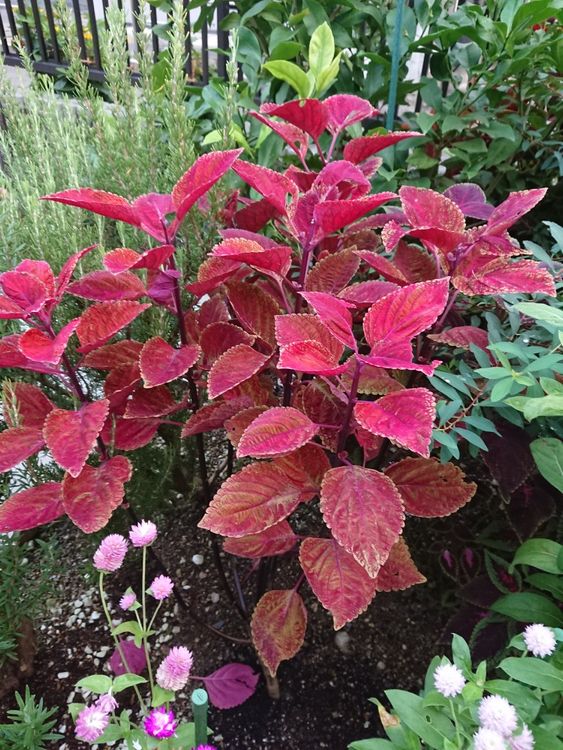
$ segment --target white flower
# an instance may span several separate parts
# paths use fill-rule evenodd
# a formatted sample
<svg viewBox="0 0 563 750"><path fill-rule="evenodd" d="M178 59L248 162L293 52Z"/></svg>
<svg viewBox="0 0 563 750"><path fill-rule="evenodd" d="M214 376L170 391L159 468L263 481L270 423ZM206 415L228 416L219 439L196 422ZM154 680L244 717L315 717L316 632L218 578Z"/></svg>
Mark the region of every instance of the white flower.
<svg viewBox="0 0 563 750"><path fill-rule="evenodd" d="M523 635L526 646L533 655L537 657L544 657L552 654L555 650L556 646L556 642L554 634L552 630L542 624L532 624L525 628Z"/></svg>
<svg viewBox="0 0 563 750"><path fill-rule="evenodd" d="M514 737L509 740L511 750L534 750L534 739L532 733L525 723L523 726L522 733Z"/></svg>
<svg viewBox="0 0 563 750"><path fill-rule="evenodd" d="M461 693L465 684L465 680L460 669L450 663L439 665L434 672L434 684L436 688L443 696L448 698L456 696Z"/></svg>
<svg viewBox="0 0 563 750"><path fill-rule="evenodd" d="M482 699L480 703L478 711L479 721L482 726L495 731L506 737L510 736L516 728L518 723L518 718L514 708L504 697L497 695L492 695Z"/></svg>
<svg viewBox="0 0 563 750"><path fill-rule="evenodd" d="M482 726L473 737L474 743L474 750L508 750L504 739L498 732Z"/></svg>

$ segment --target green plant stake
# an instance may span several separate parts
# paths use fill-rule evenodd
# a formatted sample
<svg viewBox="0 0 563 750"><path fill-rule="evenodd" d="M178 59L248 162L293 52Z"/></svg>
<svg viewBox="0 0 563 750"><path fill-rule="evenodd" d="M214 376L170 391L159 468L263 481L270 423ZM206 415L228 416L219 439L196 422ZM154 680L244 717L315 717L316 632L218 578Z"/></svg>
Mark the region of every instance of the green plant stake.
<svg viewBox="0 0 563 750"><path fill-rule="evenodd" d="M199 688L193 691L191 698L193 713L195 728L195 747L206 744L207 740L207 724L208 702L208 696L206 690Z"/></svg>
<svg viewBox="0 0 563 750"><path fill-rule="evenodd" d="M397 0L396 13L396 19L393 37L391 55L391 74L389 86L388 103L388 107L386 121L386 126L387 130L392 131L394 123L397 97L400 57L400 45L403 22L404 0Z"/></svg>

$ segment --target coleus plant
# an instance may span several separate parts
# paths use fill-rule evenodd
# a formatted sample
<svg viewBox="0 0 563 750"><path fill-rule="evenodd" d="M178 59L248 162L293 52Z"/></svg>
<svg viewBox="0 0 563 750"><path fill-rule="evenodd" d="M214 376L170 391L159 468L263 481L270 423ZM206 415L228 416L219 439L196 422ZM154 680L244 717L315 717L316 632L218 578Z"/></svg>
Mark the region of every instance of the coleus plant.
<svg viewBox="0 0 563 750"><path fill-rule="evenodd" d="M0 507L0 530L31 528L66 513L87 533L100 529L122 501L131 465L123 453L148 444L168 415L188 409L192 412L182 428L182 437L197 436L203 488L209 490L202 439L207 431L224 430L243 467L225 480L210 502L200 526L224 537L226 552L256 561L298 549L302 574L293 588L262 590L250 622L252 640L269 675L299 650L305 635L307 615L299 590L304 578L339 629L364 611L377 592L403 589L426 580L416 568L402 534L406 516L445 517L469 501L476 489L452 463L441 464L430 455L436 398L424 380L440 362L431 358L432 336L443 333L459 292L466 295L501 294L510 291L553 293L553 279L538 263L512 258L523 253L508 236L507 229L543 197L542 189L515 194L494 210L474 185L457 186L446 195L406 186L398 193L371 194L370 178L381 163L377 152L417 133L402 132L349 139L337 160L347 128L376 113L367 100L339 94L322 101L313 99L266 106L253 115L272 128L299 160L282 174L238 159L239 151L216 152L200 158L167 196L152 194L131 202L90 188L69 190L47 197L140 227L161 244L143 252L120 248L104 255L104 269L69 282L81 254L77 254L56 279L45 263L28 261L0 277L2 316L22 319L27 330L0 341L0 365L26 368L64 379L79 401L75 410L58 409L34 386L15 384L10 391L8 429L0 438L3 471L46 446L65 473L63 480L18 492ZM238 189L225 204L223 215L228 226L193 280L186 284L174 260L176 232L187 211L231 168L260 198L244 197ZM178 340L169 342L157 336L145 342L122 336L122 331L151 304L165 307L178 321ZM54 332L51 314L66 292L94 302L79 318ZM88 368L107 370L103 398L92 401L82 384ZM297 536L288 517L307 517L308 536ZM402 207L371 213L398 199ZM68 349L74 332L79 344L74 356ZM86 463L95 447L100 462ZM452 340L468 333L449 329ZM468 227L467 218L485 222ZM186 306L183 287L192 297Z"/></svg>

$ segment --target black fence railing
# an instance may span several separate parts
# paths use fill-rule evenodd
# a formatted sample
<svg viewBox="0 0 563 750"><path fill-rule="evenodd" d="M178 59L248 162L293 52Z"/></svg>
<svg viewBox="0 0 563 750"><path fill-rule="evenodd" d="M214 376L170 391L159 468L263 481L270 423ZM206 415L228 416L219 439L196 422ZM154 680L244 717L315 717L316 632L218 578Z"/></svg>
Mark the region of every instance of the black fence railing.
<svg viewBox="0 0 563 750"><path fill-rule="evenodd" d="M37 72L55 75L65 68L67 64L62 52L60 20L57 16L57 8L51 0L1 0L0 5L0 43L5 64L12 66L22 66L22 60L15 43L16 39L26 49ZM190 11L190 0L183 0L186 16L186 72L188 79L194 83L207 84L211 75L226 76L226 56L220 51L226 51L229 44L228 33L220 28L221 21L228 13L228 2L215 3L216 9L213 14L205 14L200 18L201 8ZM100 30L107 21L108 0L67 0L73 19L81 57L88 65L91 81L103 81L104 75L100 45ZM160 31L169 20L168 14L150 4L149 16L145 21L151 35L151 47L155 62L159 60L161 52L168 45ZM117 0L124 12L127 26L127 44L132 61L136 51L136 33L139 29L139 0Z"/></svg>

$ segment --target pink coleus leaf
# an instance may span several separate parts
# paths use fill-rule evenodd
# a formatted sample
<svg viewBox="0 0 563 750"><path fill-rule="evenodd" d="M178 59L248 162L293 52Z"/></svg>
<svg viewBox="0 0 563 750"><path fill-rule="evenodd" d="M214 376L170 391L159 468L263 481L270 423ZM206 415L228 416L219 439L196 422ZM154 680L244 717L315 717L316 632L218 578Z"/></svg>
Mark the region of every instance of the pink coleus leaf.
<svg viewBox="0 0 563 750"><path fill-rule="evenodd" d="M107 344L87 354L82 361L84 365L95 369L106 370L110 370L124 366L130 366L136 364L138 361L140 353L143 347L143 343L133 340L127 339L111 344Z"/></svg>
<svg viewBox="0 0 563 750"><path fill-rule="evenodd" d="M202 366L207 369L224 353L229 349L243 343L251 346L255 340L255 336L249 334L240 327L230 323L224 322L215 322L206 326L202 332L200 338L199 343L204 355L204 363Z"/></svg>
<svg viewBox="0 0 563 750"><path fill-rule="evenodd" d="M47 291L48 296L51 297L55 294L55 278L50 265L46 260L23 259L13 270L27 273L34 277L42 283L43 283Z"/></svg>
<svg viewBox="0 0 563 750"><path fill-rule="evenodd" d="M261 195L282 214L286 212L288 197L295 201L298 194L297 188L291 180L283 175L267 168L252 164L248 162L239 161L233 168L240 178ZM245 226L238 221L236 226Z"/></svg>
<svg viewBox="0 0 563 750"><path fill-rule="evenodd" d="M465 481L465 475L460 468L451 463L441 464L436 458L413 458L409 457L393 464L385 469L385 474L391 478L403 498L406 512L411 515L423 517L444 517L456 511L468 502L476 492L477 484Z"/></svg>
<svg viewBox="0 0 563 750"><path fill-rule="evenodd" d="M37 328L30 329L23 333L19 339L18 345L20 350L24 356L31 360L41 362L57 365L60 361L70 338L78 326L80 318L76 318L65 325L53 338Z"/></svg>
<svg viewBox="0 0 563 750"><path fill-rule="evenodd" d="M130 479L132 467L128 459L123 456L115 456L97 467L86 465L77 476L66 475L62 484L63 503L64 509L73 522L85 533L92 533L98 531L106 525L115 509L122 503L125 492L124 484Z"/></svg>
<svg viewBox="0 0 563 750"><path fill-rule="evenodd" d="M275 343L275 316L281 312L281 308L274 298L257 285L243 282L233 282L228 285L227 292L228 299L240 324L250 332L258 336L265 342L273 347Z"/></svg>
<svg viewBox="0 0 563 750"><path fill-rule="evenodd" d="M397 197L395 193L383 192L378 194L347 200L325 200L314 207L314 219L325 235L331 234L350 224L381 205Z"/></svg>
<svg viewBox="0 0 563 750"><path fill-rule="evenodd" d="M254 694L259 677L250 666L238 663L230 663L218 669L206 677L202 677L211 704L220 709L227 709L235 707L243 703Z"/></svg>
<svg viewBox="0 0 563 750"><path fill-rule="evenodd" d="M3 410L3 419L9 427L25 427L42 429L46 417L54 407L53 403L48 399L38 387L27 383L4 381L2 392Z"/></svg>
<svg viewBox="0 0 563 750"><path fill-rule="evenodd" d="M321 603L333 615L334 629L338 630L361 614L371 602L376 592L376 579L371 578L366 571L354 558L333 539L309 538L302 542L299 556L300 564L313 591Z"/></svg>
<svg viewBox="0 0 563 750"><path fill-rule="evenodd" d="M355 251L356 255L360 258L370 267L374 269L385 279L402 286L408 283L408 280L400 269L395 266L392 262L377 253L366 250Z"/></svg>
<svg viewBox="0 0 563 750"><path fill-rule="evenodd" d="M117 274L102 270L98 270L87 274L77 281L73 282L68 286L67 291L75 296L94 301L106 301L128 299L137 299L147 293L143 284L136 275L127 271Z"/></svg>
<svg viewBox="0 0 563 750"><path fill-rule="evenodd" d="M284 120L304 131L316 139L321 135L327 126L329 114L322 101L315 99L304 99L300 100L294 100L280 105L272 103L265 103L260 109L261 113L279 117Z"/></svg>
<svg viewBox="0 0 563 750"><path fill-rule="evenodd" d="M132 207L136 215L138 226L148 234L159 241L163 242L167 241L167 215L174 213L175 207L169 194L150 193L139 197L133 202ZM175 233L171 231L172 236Z"/></svg>
<svg viewBox="0 0 563 750"><path fill-rule="evenodd" d="M326 257L321 260L308 272L305 283L305 287L306 291L330 293L336 294L342 290L350 281L358 270L359 264L359 258L352 252L348 250L344 250L333 254Z"/></svg>
<svg viewBox="0 0 563 750"><path fill-rule="evenodd" d="M443 229L452 232L463 232L465 228L465 219L463 213L456 203L433 190L408 186L403 186L399 191L403 209L408 221L413 228L428 227Z"/></svg>
<svg viewBox="0 0 563 750"><path fill-rule="evenodd" d="M40 311L49 297L49 292L43 281L31 274L23 271L10 270L0 274L0 286L6 296L10 301L18 306L27 314Z"/></svg>
<svg viewBox="0 0 563 750"><path fill-rule="evenodd" d="M402 530L404 522L404 512L401 496L391 480L378 471L357 466L344 466L329 470L323 480L320 505L324 520L339 544L344 547L367 572L371 578L375 578L388 557L391 549Z"/></svg>
<svg viewBox="0 0 563 750"><path fill-rule="evenodd" d="M284 554L293 548L298 540L287 520L284 520L259 533L237 538L228 538L224 540L223 547L224 551L237 556L252 559L258 559L263 557L280 555Z"/></svg>
<svg viewBox="0 0 563 750"><path fill-rule="evenodd" d="M355 164L359 164L380 151L405 139L415 137L419 137L423 134L412 131L400 131L381 135L367 136L363 136L352 139L344 148L343 153L343 158Z"/></svg>
<svg viewBox="0 0 563 750"><path fill-rule="evenodd" d="M452 186L444 192L444 196L455 202L466 217L485 220L490 216L494 209L491 205L487 203L486 196L484 192L479 185L472 183L462 183Z"/></svg>
<svg viewBox="0 0 563 750"><path fill-rule="evenodd" d="M307 154L309 141L309 137L304 131L299 128L287 123L281 123L264 116L261 112L250 111L248 114L271 129L275 133L284 140L297 155L303 163Z"/></svg>
<svg viewBox="0 0 563 750"><path fill-rule="evenodd" d="M200 156L175 185L172 191L172 197L176 211L176 219L179 224L191 207L221 179L237 160L244 149L218 151Z"/></svg>
<svg viewBox="0 0 563 750"><path fill-rule="evenodd" d="M4 430L0 434L0 472L5 472L15 467L20 463L36 453L43 447L45 442L40 427L26 427L22 426Z"/></svg>
<svg viewBox="0 0 563 750"><path fill-rule="evenodd" d="M337 197L341 199L359 198L370 192L371 186L369 181L358 167L345 160L336 160L325 165L315 178L312 184L312 189L322 200Z"/></svg>
<svg viewBox="0 0 563 750"><path fill-rule="evenodd" d="M135 363L114 368L109 373L104 383L104 395L109 400L111 409L114 409L123 403L136 389L141 379L141 375L138 363Z"/></svg>
<svg viewBox="0 0 563 750"><path fill-rule="evenodd" d="M108 413L109 402L106 398L92 403L83 405L78 411L69 411L61 409L54 409L48 414L43 427L43 434L47 445L55 461L73 477L78 476L82 470L87 459L94 446L103 426Z"/></svg>
<svg viewBox="0 0 563 750"><path fill-rule="evenodd" d="M425 583L426 579L416 567L411 557L409 548L401 535L391 550L388 558L380 570L375 581L376 590L384 592L395 591L402 591L415 585Z"/></svg>
<svg viewBox="0 0 563 750"><path fill-rule="evenodd" d="M232 225L246 231L256 232L263 228L270 220L276 218L280 213L273 203L265 198L247 203L244 207L235 212L232 218Z"/></svg>
<svg viewBox="0 0 563 750"><path fill-rule="evenodd" d="M322 103L326 112L328 121L327 128L331 134L335 135L354 124L371 117L375 117L378 113L378 110L374 108L368 100L353 95L345 94L336 94L325 99Z"/></svg>
<svg viewBox="0 0 563 750"><path fill-rule="evenodd" d="M354 350L358 349L352 329L352 316L349 309L352 304L323 292L301 292L301 295L315 311L322 322L334 337L346 346Z"/></svg>
<svg viewBox="0 0 563 750"><path fill-rule="evenodd" d="M346 364L339 364L332 351L316 340L306 340L291 343L281 347L278 363L278 369L284 369L295 370L299 372L322 375L337 375L345 370Z"/></svg>
<svg viewBox="0 0 563 750"><path fill-rule="evenodd" d="M383 227L381 233L381 239L386 250L389 251L393 250L404 236L408 234L408 229L404 228L392 218L390 218Z"/></svg>
<svg viewBox="0 0 563 750"><path fill-rule="evenodd" d="M542 293L551 296L557 296L553 278L547 269L541 267L537 262L529 260L512 261L502 257L486 261L486 257L474 261L469 255L467 260L458 266L452 277L452 283L458 290L467 295L494 295L515 293L519 292L533 294Z"/></svg>
<svg viewBox="0 0 563 750"><path fill-rule="evenodd" d="M277 457L271 464L283 471L286 477L291 483L301 486L303 491L302 502L307 502L320 493L320 489L324 476L330 467L330 463L325 452L319 444L308 443L297 450L284 456Z"/></svg>
<svg viewBox="0 0 563 750"><path fill-rule="evenodd" d="M152 388L138 388L127 402L124 417L127 419L143 419L167 415L182 408L183 404L175 401L172 394L167 386L163 385Z"/></svg>
<svg viewBox="0 0 563 750"><path fill-rule="evenodd" d="M291 407L272 407L260 415L246 428L238 445L237 454L239 458L247 456L251 456L256 458L272 456L288 453L302 446L314 437L317 432L317 427L305 414Z"/></svg>
<svg viewBox="0 0 563 750"><path fill-rule="evenodd" d="M275 335L278 346L282 347L298 342L315 341L321 344L330 354L337 364L345 348L330 332L317 315L309 314L287 314L275 316Z"/></svg>
<svg viewBox="0 0 563 750"><path fill-rule="evenodd" d="M6 297L0 297L0 320L5 319L13 319L24 318L28 315L20 306L8 298Z"/></svg>
<svg viewBox="0 0 563 750"><path fill-rule="evenodd" d="M233 447L237 448L243 434L247 428L258 416L266 411L268 407L264 405L255 405L244 409L237 414L232 416L225 422L224 426L227 436Z"/></svg>
<svg viewBox="0 0 563 750"><path fill-rule="evenodd" d="M108 420L101 435L105 442L112 444L115 449L127 451L136 450L150 443L157 433L161 420L157 418L134 418L115 417Z"/></svg>
<svg viewBox="0 0 563 750"><path fill-rule="evenodd" d="M0 505L0 533L23 531L51 522L64 514L64 509L62 503L61 483L49 482L19 492L11 496Z"/></svg>
<svg viewBox="0 0 563 750"><path fill-rule="evenodd" d="M262 596L253 613L251 623L251 629L252 639L257 652L270 674L274 677L281 662L292 658L300 649L304 641L307 623L307 612L304 604L299 594L293 590L271 590Z"/></svg>
<svg viewBox="0 0 563 750"><path fill-rule="evenodd" d="M399 241L393 260L394 265L401 271L410 284L429 280L436 278L437 272L435 260L423 249L403 241Z"/></svg>
<svg viewBox="0 0 563 750"><path fill-rule="evenodd" d="M472 344L485 351L486 351L489 343L489 339L487 331L471 326L457 326L436 334L429 334L428 338L434 341L469 350Z"/></svg>
<svg viewBox="0 0 563 750"><path fill-rule="evenodd" d="M88 188L75 188L44 196L41 200L47 200L85 209L108 218L125 222L134 226L138 226L137 216L130 203L123 197L105 191Z"/></svg>
<svg viewBox="0 0 563 750"><path fill-rule="evenodd" d="M229 537L244 537L262 532L288 517L301 502L303 491L302 487L291 483L283 471L268 462L248 465L225 481L215 495L198 526L218 534Z"/></svg>
<svg viewBox="0 0 563 750"><path fill-rule="evenodd" d="M517 222L521 217L527 213L541 201L547 192L547 188L540 188L530 190L518 191L511 193L504 202L497 206L489 216L486 229L486 234L491 234L500 235Z"/></svg>
<svg viewBox="0 0 563 750"><path fill-rule="evenodd" d="M436 400L433 394L425 388L411 388L390 393L372 402L364 401L357 402L354 408L354 416L361 426L376 435L388 438L395 444L422 455L428 457L435 415Z"/></svg>
<svg viewBox="0 0 563 750"><path fill-rule="evenodd" d="M200 346L193 344L189 344L176 349L168 344L162 337L153 337L146 342L140 354L139 363L141 372L146 388L152 388L175 380L187 372L197 361L201 353Z"/></svg>
<svg viewBox="0 0 563 750"><path fill-rule="evenodd" d="M119 639L119 647L115 648L107 663L111 671L117 676L123 675L127 673L141 675L145 670L147 666L147 662L144 647L140 647L136 646L133 639Z"/></svg>
<svg viewBox="0 0 563 750"><path fill-rule="evenodd" d="M276 245L273 247L265 248L260 244L254 241L240 238L227 240L214 247L211 254L215 257L222 257L244 263L265 273L281 276L285 276L290 268L291 262L292 249L287 246Z"/></svg>
<svg viewBox="0 0 563 750"><path fill-rule="evenodd" d="M223 428L227 420L246 408L250 406L250 399L245 396L227 401L221 401L205 404L188 419L182 431L182 437L198 434L205 432Z"/></svg>
<svg viewBox="0 0 563 750"><path fill-rule="evenodd" d="M135 320L151 304L142 304L134 301L120 300L121 301L103 302L92 305L81 316L76 332L81 345L79 351L84 355L108 342L115 334Z"/></svg>
<svg viewBox="0 0 563 750"><path fill-rule="evenodd" d="M0 339L0 367L24 369L42 373L55 374L60 374L55 365L44 362L37 362L26 357L20 350L19 343L22 335L9 335Z"/></svg>
<svg viewBox="0 0 563 750"><path fill-rule="evenodd" d="M263 354L253 349L246 344L239 344L226 352L217 359L210 371L208 381L209 398L213 399L230 390L241 383L247 380L261 369L269 359L268 355Z"/></svg>
<svg viewBox="0 0 563 750"><path fill-rule="evenodd" d="M186 284L186 289L197 297L200 297L212 291L236 274L240 267L240 263L231 259L218 257L211 257L202 263L198 270L197 281Z"/></svg>
<svg viewBox="0 0 563 750"><path fill-rule="evenodd" d="M113 274L118 274L125 271L135 269L142 269L157 270L172 256L175 251L175 246L168 244L163 244L140 253L128 248L117 248L109 252L104 256L103 263L104 267Z"/></svg>
<svg viewBox="0 0 563 750"><path fill-rule="evenodd" d="M83 257L94 249L97 245L92 245L75 253L69 257L63 266L56 280L55 294L55 298L58 302L65 292L74 272L77 266Z"/></svg>
<svg viewBox="0 0 563 750"><path fill-rule="evenodd" d="M375 280L354 283L346 287L337 295L342 299L352 303L358 308L368 307L381 298L398 288L398 285L387 281Z"/></svg>

